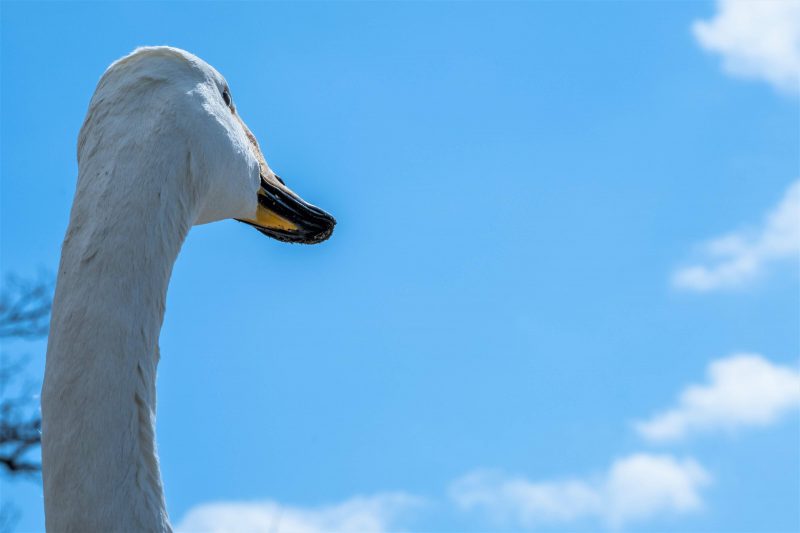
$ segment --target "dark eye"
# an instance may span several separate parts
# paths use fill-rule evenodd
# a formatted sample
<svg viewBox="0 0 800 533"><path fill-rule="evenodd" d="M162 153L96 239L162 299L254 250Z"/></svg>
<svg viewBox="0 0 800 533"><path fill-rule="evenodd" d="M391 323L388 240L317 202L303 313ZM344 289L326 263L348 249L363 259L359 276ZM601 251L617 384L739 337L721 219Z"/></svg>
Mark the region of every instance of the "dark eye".
<svg viewBox="0 0 800 533"><path fill-rule="evenodd" d="M222 96L225 103L228 107L232 107L232 99L229 91L226 87L223 91Z"/></svg>

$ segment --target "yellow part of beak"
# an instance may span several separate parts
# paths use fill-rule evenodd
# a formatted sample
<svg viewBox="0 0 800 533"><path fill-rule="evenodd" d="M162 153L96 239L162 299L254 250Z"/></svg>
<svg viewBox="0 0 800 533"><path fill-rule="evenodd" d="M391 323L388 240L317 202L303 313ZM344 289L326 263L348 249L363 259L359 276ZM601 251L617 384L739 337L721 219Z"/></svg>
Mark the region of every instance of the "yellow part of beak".
<svg viewBox="0 0 800 533"><path fill-rule="evenodd" d="M255 223L264 228L288 231L295 231L299 229L297 225L259 204L256 212Z"/></svg>

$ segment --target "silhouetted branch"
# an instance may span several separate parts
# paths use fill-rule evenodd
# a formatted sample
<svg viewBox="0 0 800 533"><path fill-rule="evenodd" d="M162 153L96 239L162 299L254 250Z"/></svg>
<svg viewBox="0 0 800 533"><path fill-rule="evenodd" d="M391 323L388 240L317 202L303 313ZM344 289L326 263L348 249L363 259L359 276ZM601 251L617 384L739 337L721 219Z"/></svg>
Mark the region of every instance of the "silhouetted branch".
<svg viewBox="0 0 800 533"><path fill-rule="evenodd" d="M4 284L3 290L0 294L0 338L8 338L13 337L29 339L39 338L47 335L52 297L52 282L40 280L32 282L25 281L15 277L9 277Z"/></svg>
<svg viewBox="0 0 800 533"><path fill-rule="evenodd" d="M42 465L29 459L28 454L41 444L41 419L29 387L23 385L22 379L25 361L21 358L11 359L0 353L0 420L0 469L9 475L34 474L40 471ZM31 282L9 277L4 284L0 299L0 338L20 338L30 340L47 336L51 303L52 283L42 280Z"/></svg>
<svg viewBox="0 0 800 533"><path fill-rule="evenodd" d="M0 462L11 474L33 473L38 472L41 467L38 463L25 459L26 454L40 444L41 436L41 420L38 414L30 413L29 397L21 396L14 398L4 398L0 403Z"/></svg>

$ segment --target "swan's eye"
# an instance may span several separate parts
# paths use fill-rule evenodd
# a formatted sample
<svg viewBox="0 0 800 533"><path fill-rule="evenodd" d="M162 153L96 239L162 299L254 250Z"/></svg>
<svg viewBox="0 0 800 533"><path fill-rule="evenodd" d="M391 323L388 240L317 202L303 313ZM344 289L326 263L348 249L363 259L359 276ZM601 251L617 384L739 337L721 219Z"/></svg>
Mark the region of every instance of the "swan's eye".
<svg viewBox="0 0 800 533"><path fill-rule="evenodd" d="M229 108L232 106L232 99L229 91L226 87L223 91L222 96L225 103Z"/></svg>

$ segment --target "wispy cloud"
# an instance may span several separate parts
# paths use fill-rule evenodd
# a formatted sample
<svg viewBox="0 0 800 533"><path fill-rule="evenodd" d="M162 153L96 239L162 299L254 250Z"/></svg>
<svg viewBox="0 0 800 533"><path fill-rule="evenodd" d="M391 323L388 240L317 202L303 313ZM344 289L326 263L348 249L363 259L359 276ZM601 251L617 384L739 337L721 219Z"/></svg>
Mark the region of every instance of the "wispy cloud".
<svg viewBox="0 0 800 533"><path fill-rule="evenodd" d="M283 505L273 501L247 502L221 502L202 504L191 509L176 527L176 532L195 533L205 532L212 533L314 533L338 531L376 533L398 529L398 523L406 514L424 503L422 499L405 493L395 492L362 497L356 497L337 504L317 507L296 507Z"/></svg>
<svg viewBox="0 0 800 533"><path fill-rule="evenodd" d="M796 259L800 253L800 180L791 185L778 205L767 214L761 227L755 230L745 230L731 233L713 240L703 245L701 251L705 258L704 264L693 265L677 270L673 276L673 284L679 288L698 291L707 291L738 287L756 278L770 262L792 258Z"/></svg>
<svg viewBox="0 0 800 533"><path fill-rule="evenodd" d="M765 80L781 90L793 93L800 91L800 3L796 0L766 0L754 1L732 0L718 0L717 13L710 21L695 21L692 28L695 36L703 48L722 55L724 69L732 75Z"/></svg>
<svg viewBox="0 0 800 533"><path fill-rule="evenodd" d="M701 385L690 385L681 392L676 406L645 421L636 423L635 428L641 436L651 441L662 442L679 440L691 433L718 430L730 430L750 426L765 426L776 422L782 415L800 406L800 372L795 368L774 364L757 354L738 354L710 363L708 371L708 383Z"/></svg>
<svg viewBox="0 0 800 533"><path fill-rule="evenodd" d="M495 471L477 471L455 481L450 487L450 497L461 510L475 510L485 513L491 522L522 528L571 523L583 520L598 520L607 527L617 528L632 522L642 521L663 514L681 514L699 510L703 505L700 489L711 482L711 476L693 459L680 460L668 455L635 454L615 461L605 473L595 477L549 481L533 481L520 477L509 477Z"/></svg>

